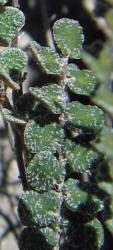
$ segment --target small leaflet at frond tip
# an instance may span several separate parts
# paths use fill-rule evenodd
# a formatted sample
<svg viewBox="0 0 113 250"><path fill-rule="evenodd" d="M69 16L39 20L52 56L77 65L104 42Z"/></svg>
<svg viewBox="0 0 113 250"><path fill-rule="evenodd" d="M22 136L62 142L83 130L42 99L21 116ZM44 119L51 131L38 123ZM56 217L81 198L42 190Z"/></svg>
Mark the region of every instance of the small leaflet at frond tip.
<svg viewBox="0 0 113 250"><path fill-rule="evenodd" d="M64 18L63 18L56 21L53 27L53 33L55 42L57 46L60 50L63 55L63 56L70 57L74 59L78 59L81 57L82 47L84 39L84 34L83 36L82 28L79 24L79 22L72 19Z"/></svg>

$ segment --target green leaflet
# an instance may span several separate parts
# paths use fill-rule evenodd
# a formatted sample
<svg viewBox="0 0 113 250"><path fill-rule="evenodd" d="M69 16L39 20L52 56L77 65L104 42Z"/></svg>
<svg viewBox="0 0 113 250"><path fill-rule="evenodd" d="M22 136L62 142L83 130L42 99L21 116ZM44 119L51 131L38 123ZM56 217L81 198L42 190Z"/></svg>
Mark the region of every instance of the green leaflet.
<svg viewBox="0 0 113 250"><path fill-rule="evenodd" d="M94 185L86 187L84 182L84 184L77 180L70 178L65 182L64 189L64 196L65 204L67 208L74 212L76 212L78 211L87 215L95 216L98 212L104 209L104 204L102 200L95 195L91 193L94 188Z"/></svg>
<svg viewBox="0 0 113 250"><path fill-rule="evenodd" d="M27 63L27 57L26 53L21 50L21 49L14 48L10 48L8 49L7 49L1 53L0 60L0 68L4 68L5 72L6 70L8 74L9 73L12 71L15 71L20 72Z"/></svg>
<svg viewBox="0 0 113 250"><path fill-rule="evenodd" d="M22 13L19 9L12 7L5 7L3 11L0 14L0 45L7 46L9 45L12 40L13 40L15 36L17 31L21 29L23 27L25 22L25 18L23 12Z"/></svg>
<svg viewBox="0 0 113 250"><path fill-rule="evenodd" d="M89 96L94 89L97 83L94 75L92 72L93 71L87 70L79 70L79 69L76 65L71 63L67 67L67 82L68 86L74 93L84 95Z"/></svg>
<svg viewBox="0 0 113 250"><path fill-rule="evenodd" d="M11 123L21 125L25 125L26 123L26 121L19 117L18 117L17 113L16 115L11 111L9 109L3 108L2 110L2 114L5 120Z"/></svg>
<svg viewBox="0 0 113 250"><path fill-rule="evenodd" d="M43 126L45 127L41 127L34 121L32 120L27 123L24 134L24 141L27 148L31 153L36 153L40 151L47 151L56 152L60 146L64 138L64 134L63 130L58 124L54 123L47 125Z"/></svg>
<svg viewBox="0 0 113 250"><path fill-rule="evenodd" d="M60 163L56 158L51 152L40 152L36 154L30 162L27 168L27 174L26 172L28 183L31 187L36 189L39 191L46 191L57 188L59 183L60 185L61 183L65 177L65 165Z"/></svg>
<svg viewBox="0 0 113 250"><path fill-rule="evenodd" d="M59 114L63 111L64 108L65 110L65 97L64 93L62 89L59 85L55 84L49 84L46 86L41 87L43 88L35 88L31 87L29 90L32 95L43 103L48 107L48 109L54 113Z"/></svg>
<svg viewBox="0 0 113 250"><path fill-rule="evenodd" d="M6 85L7 86L15 90L19 90L20 88L20 86L14 81L13 80L10 76L4 69L0 68L0 78Z"/></svg>
<svg viewBox="0 0 113 250"><path fill-rule="evenodd" d="M40 231L46 239L47 243L51 246L55 246L58 242L59 241L59 237L58 233L57 233L52 229L48 227L44 227L46 228L41 228Z"/></svg>
<svg viewBox="0 0 113 250"><path fill-rule="evenodd" d="M93 219L93 220L86 223L85 226L86 236L87 234L86 238L88 236L88 232L93 231L92 237L90 238L93 238L93 236L95 240L93 242L94 242L93 249L99 250L104 243L104 230L102 225L100 221L96 218ZM92 244L91 246L92 242L92 239L89 239L90 246L89 249L92 249ZM90 237L90 232L89 235Z"/></svg>
<svg viewBox="0 0 113 250"><path fill-rule="evenodd" d="M20 73L24 67L27 63L27 58L26 53L19 49L15 48L11 48L4 51L0 54L0 78L10 87L15 90L19 90L20 88L20 86L12 79L12 75L13 73L13 77Z"/></svg>
<svg viewBox="0 0 113 250"><path fill-rule="evenodd" d="M56 21L53 27L53 33L55 42L63 55L63 56L68 57L74 58L75 59L79 59L81 55L83 40L84 42L84 37L82 32L82 28L79 24L78 21L72 20L74 19L63 18Z"/></svg>
<svg viewBox="0 0 113 250"><path fill-rule="evenodd" d="M113 57L113 55L112 55L110 46L107 44L105 44L99 55L99 58L97 59L91 55L87 52L83 52L83 59L85 63L90 67L95 74L95 75L99 81L103 84L104 83L106 84L110 79L110 77L112 73ZM106 57L106 61L105 59Z"/></svg>
<svg viewBox="0 0 113 250"><path fill-rule="evenodd" d="M81 205L86 203L87 202L88 194L87 192L83 190L79 187L80 183L78 180L75 180L71 178L69 179L65 182L64 188L64 192L65 204L67 207L68 208L74 212L78 210L81 206Z"/></svg>
<svg viewBox="0 0 113 250"><path fill-rule="evenodd" d="M60 75L62 71L62 66L61 68L60 60L61 60L58 53L57 53L52 49L48 47L45 47L41 46L36 42L32 42L30 47L32 52L35 57L37 62L41 65L42 69L48 74Z"/></svg>
<svg viewBox="0 0 113 250"><path fill-rule="evenodd" d="M4 5L9 1L7 0L0 0L0 4L3 5Z"/></svg>
<svg viewBox="0 0 113 250"><path fill-rule="evenodd" d="M92 143L94 147L100 152L108 157L111 157L112 159L113 153L113 130L111 130L108 128L104 126L103 128L98 135L95 141L91 142L91 145Z"/></svg>
<svg viewBox="0 0 113 250"><path fill-rule="evenodd" d="M108 86L105 86L104 84L100 86L95 93L95 94L92 98L93 101L104 110L107 112L113 117L113 96L112 92L109 91L107 87Z"/></svg>
<svg viewBox="0 0 113 250"><path fill-rule="evenodd" d="M86 105L82 104L77 101L73 101L73 102L68 104L66 109L65 112L68 122L75 126L75 128L77 128L89 130L98 130L103 126L104 122L103 111L96 106Z"/></svg>
<svg viewBox="0 0 113 250"><path fill-rule="evenodd" d="M83 145L76 144L70 140L66 140L64 145L64 149L63 149L66 156L68 158L69 164L73 171L79 172L82 173L92 168L94 163L96 163L97 159L101 158L100 157L100 155L92 149L88 148L85 147L87 146L81 146Z"/></svg>
<svg viewBox="0 0 113 250"><path fill-rule="evenodd" d="M43 193L39 193L32 191L26 191L21 195L19 205L19 214L22 221L24 225L33 225L41 227L47 227L49 226L53 228L56 223L58 214L61 206L60 197L58 193L54 191L51 191Z"/></svg>

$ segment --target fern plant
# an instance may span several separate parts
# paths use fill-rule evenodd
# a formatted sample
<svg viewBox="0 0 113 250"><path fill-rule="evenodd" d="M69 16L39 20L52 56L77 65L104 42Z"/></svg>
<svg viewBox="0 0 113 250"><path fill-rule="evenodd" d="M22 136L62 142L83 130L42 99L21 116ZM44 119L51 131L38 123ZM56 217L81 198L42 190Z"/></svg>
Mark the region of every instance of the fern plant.
<svg viewBox="0 0 113 250"><path fill-rule="evenodd" d="M19 167L20 175L23 187L23 192L19 199L18 213L22 222L26 227L21 234L20 239L19 246L21 250L50 249L100 249L104 243L104 230L103 225L106 218L106 211L109 211L109 221L107 220L108 229L110 227L112 211L110 207L112 202L110 190L112 184L100 183L97 177L101 168L108 164L111 172L112 146L108 139L113 136L111 131L104 125L104 106L100 104L101 100L100 88L95 92L97 85L98 73L96 79L95 74L90 70L82 70L74 63L82 57L88 62L91 61L92 69L94 70L94 59L87 54L83 54L83 45L84 37L82 29L77 21L66 18L57 20L53 27L53 35L56 46L56 50L46 47L41 46L36 42L31 42L30 49L36 62L41 68L44 73L50 76L51 81L45 83L40 86L30 87L28 94L23 94L22 89L22 84L23 78L21 72L27 62L27 57L25 53L17 48L6 48L0 55L0 74L1 84L6 92L7 86L13 89L13 105L12 107L6 95L2 103L2 112L4 119L12 125L15 132L17 158ZM21 11L16 8L2 6L8 1L1 1L1 8L0 19L4 21L0 27L0 35L3 46L12 45L17 32L21 28L24 23L24 17ZM111 158L107 164L107 157ZM101 75L100 67L97 68Z"/></svg>

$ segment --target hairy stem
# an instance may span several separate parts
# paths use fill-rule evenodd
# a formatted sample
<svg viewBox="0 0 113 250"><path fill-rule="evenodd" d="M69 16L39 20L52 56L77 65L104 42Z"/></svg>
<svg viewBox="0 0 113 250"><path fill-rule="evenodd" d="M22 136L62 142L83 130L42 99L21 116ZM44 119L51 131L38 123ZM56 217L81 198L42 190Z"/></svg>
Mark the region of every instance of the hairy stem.
<svg viewBox="0 0 113 250"><path fill-rule="evenodd" d="M62 72L60 80L60 85L62 88L64 95L65 109L67 106L67 104L69 100L68 95L67 88L66 90L67 86L67 82L66 73L67 68L68 58L63 58L61 59L62 61ZM61 208L58 215L57 223L56 228L57 232L59 235L59 241L57 245L52 249L54 250L58 250L60 249L61 233L60 223L62 215L61 216L62 210L62 206L64 198L63 195L63 191L64 181L66 180L63 180L61 184L59 186L60 198L61 204ZM66 160L62 151L63 145L62 143L60 146L59 144L59 151L58 149L59 157L59 161L64 164L66 163L67 159ZM60 123L62 127L65 127L66 120L65 115L65 110L64 110L61 115L60 118Z"/></svg>

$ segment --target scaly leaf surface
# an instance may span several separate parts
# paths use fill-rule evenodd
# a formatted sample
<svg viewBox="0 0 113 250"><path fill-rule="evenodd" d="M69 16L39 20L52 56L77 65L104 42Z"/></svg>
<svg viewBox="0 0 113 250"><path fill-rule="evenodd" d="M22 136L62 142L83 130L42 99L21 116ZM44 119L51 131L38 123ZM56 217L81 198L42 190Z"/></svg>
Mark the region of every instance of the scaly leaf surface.
<svg viewBox="0 0 113 250"><path fill-rule="evenodd" d="M61 164L51 152L40 152L36 154L30 162L27 168L27 174L26 172L28 183L31 187L36 189L39 191L47 191L53 189L54 189L64 180L65 176L65 168L64 164Z"/></svg>
<svg viewBox="0 0 113 250"><path fill-rule="evenodd" d="M23 12L22 13L19 9L12 7L5 7L3 11L0 12L0 45L7 46L10 44L10 43L14 38L17 32L18 31L23 27L25 22L25 18Z"/></svg>
<svg viewBox="0 0 113 250"><path fill-rule="evenodd" d="M70 63L67 67L67 84L68 86L74 93L88 96L92 93L93 90L94 92L94 89L97 83L96 79L93 73L91 72L93 71L87 70L81 70L77 67L75 66L77 65Z"/></svg>
<svg viewBox="0 0 113 250"><path fill-rule="evenodd" d="M61 60L58 53L57 53L52 49L48 47L45 47L41 46L36 42L32 42L30 47L33 54L37 62L38 63L40 64L44 72L45 71L47 74L60 75L62 71L61 63L60 62Z"/></svg>
<svg viewBox="0 0 113 250"><path fill-rule="evenodd" d="M74 59L79 59L81 55L83 42L84 40L83 31L82 33L82 28L79 24L78 21L72 20L74 19L63 18L56 21L53 27L53 33L55 42L57 46L60 50L64 57L70 57Z"/></svg>
<svg viewBox="0 0 113 250"><path fill-rule="evenodd" d="M64 136L64 132L63 130L58 124L54 123L47 125L46 125L43 127L39 126L35 121L31 120L27 123L24 134L24 141L27 148L29 152L36 153L42 151L50 151L54 153L55 153L58 148L59 148L61 143L63 142Z"/></svg>
<svg viewBox="0 0 113 250"><path fill-rule="evenodd" d="M91 169L92 167L93 169L93 164L96 163L97 159L101 158L100 157L100 155L92 149L86 147L79 144L76 144L70 140L66 140L64 145L64 149L63 150L69 162L69 164L73 171L79 172L82 173Z"/></svg>
<svg viewBox="0 0 113 250"><path fill-rule="evenodd" d="M17 82L13 80L13 77L18 75L22 70L27 63L27 57L26 53L19 49L15 48L11 48L3 51L0 55L0 78L10 87L15 90L19 90L20 88L20 87Z"/></svg>
<svg viewBox="0 0 113 250"><path fill-rule="evenodd" d="M62 113L65 108L65 96L62 89L59 85L55 84L49 84L46 86L41 87L43 88L35 88L31 87L29 90L32 95L37 99L39 100L46 105L48 109L54 113L58 114Z"/></svg>

